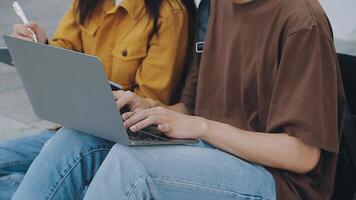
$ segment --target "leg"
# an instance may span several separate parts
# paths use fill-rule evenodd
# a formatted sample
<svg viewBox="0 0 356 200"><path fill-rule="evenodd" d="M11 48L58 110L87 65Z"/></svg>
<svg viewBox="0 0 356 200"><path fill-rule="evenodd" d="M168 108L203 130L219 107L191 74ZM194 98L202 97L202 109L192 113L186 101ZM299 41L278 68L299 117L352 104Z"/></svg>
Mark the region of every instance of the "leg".
<svg viewBox="0 0 356 200"><path fill-rule="evenodd" d="M113 144L112 142L70 129L62 128L48 142L44 147L29 169L13 198L14 200L19 199L35 200L42 199L76 199L80 198L87 184L91 182L92 178L111 148Z"/></svg>
<svg viewBox="0 0 356 200"><path fill-rule="evenodd" d="M9 199L12 197L23 178L33 160L36 158L45 143L55 132L47 130L34 135L17 139L5 141L0 142L0 199L4 200Z"/></svg>
<svg viewBox="0 0 356 200"><path fill-rule="evenodd" d="M216 149L203 147L189 146L126 147L116 144L97 173L86 194L85 199L89 200L102 199L108 200L113 199L137 200L160 199L178 200L187 199L202 200L229 199L276 199L275 183L271 174L261 166L251 164L231 155Z"/></svg>

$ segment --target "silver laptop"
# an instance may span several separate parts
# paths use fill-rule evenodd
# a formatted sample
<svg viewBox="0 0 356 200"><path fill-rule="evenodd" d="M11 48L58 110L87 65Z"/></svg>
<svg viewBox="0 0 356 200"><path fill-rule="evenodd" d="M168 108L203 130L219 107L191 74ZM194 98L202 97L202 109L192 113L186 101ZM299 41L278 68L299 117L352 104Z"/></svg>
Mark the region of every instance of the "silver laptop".
<svg viewBox="0 0 356 200"><path fill-rule="evenodd" d="M30 42L8 36L4 36L4 40L15 63L15 66L21 79L34 111L39 118L49 121L102 138L125 145L153 145L176 144L185 144L196 143L198 140L181 140L169 138L159 131L156 127L152 126L139 132L134 133L125 129L123 123L121 115L116 105L115 100L101 61L96 57L83 54L42 44Z"/></svg>

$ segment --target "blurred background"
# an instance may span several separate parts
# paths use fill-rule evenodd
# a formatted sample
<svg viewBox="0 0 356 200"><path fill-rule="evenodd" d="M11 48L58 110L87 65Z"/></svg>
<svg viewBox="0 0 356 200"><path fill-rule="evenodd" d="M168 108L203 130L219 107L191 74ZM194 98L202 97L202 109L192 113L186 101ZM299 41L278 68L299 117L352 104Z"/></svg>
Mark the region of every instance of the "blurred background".
<svg viewBox="0 0 356 200"><path fill-rule="evenodd" d="M355 13L356 7L356 0L320 0L320 2L328 16L333 28L334 34L335 45L338 52L344 54L349 55L356 56L356 20L355 22L356 17Z"/></svg>
<svg viewBox="0 0 356 200"><path fill-rule="evenodd" d="M0 140L8 139L18 137L24 135L33 133L37 130L52 127L52 124L38 119L33 113L27 97L15 70L10 66L0 63ZM18 0L18 1L24 10L29 20L36 21L46 30L49 37L52 35L61 17L69 7L72 0ZM0 34L2 35L11 33L13 24L22 22L20 19L15 13L12 7L13 0L0 0ZM4 43L1 36L0 43L0 47L5 47Z"/></svg>

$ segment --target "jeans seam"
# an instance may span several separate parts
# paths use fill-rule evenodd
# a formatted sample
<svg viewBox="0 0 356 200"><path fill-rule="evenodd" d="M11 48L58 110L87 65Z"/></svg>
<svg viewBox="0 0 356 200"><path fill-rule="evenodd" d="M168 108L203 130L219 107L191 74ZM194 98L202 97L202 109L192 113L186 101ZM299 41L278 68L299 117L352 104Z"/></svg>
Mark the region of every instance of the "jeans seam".
<svg viewBox="0 0 356 200"><path fill-rule="evenodd" d="M200 184L192 182L186 181L182 181L166 179L158 178L151 178L152 181L154 181L168 183L174 183L183 185L187 185L196 186L201 188L205 188L213 190L220 191L228 193L245 197L248 197L256 199L268 200L272 200L272 199L261 196L256 195L248 194L243 193L229 190L216 187L207 185Z"/></svg>
<svg viewBox="0 0 356 200"><path fill-rule="evenodd" d="M72 171L80 162L84 157L92 153L102 151L109 151L112 149L108 148L99 148L101 149L97 149L89 151L85 153L81 156L75 161L73 166L68 166L70 167L64 170L65 171L69 170L68 171L68 172L64 174L63 178L61 178L61 179L57 185L57 186L54 187L54 190L51 191L52 194L51 195L47 195L49 196L48 200L54 199L53 198L54 196L57 191L64 181ZM61 174L60 177L62 176Z"/></svg>
<svg viewBox="0 0 356 200"><path fill-rule="evenodd" d="M0 168L4 168L9 167L14 165L18 165L20 164L22 165L27 164L33 161L29 160L26 160L28 161L18 161L8 162L4 164L0 164Z"/></svg>
<svg viewBox="0 0 356 200"><path fill-rule="evenodd" d="M139 184L146 180L146 179L150 177L143 177L136 182L131 190L127 196L126 200L128 200L132 197L131 196Z"/></svg>

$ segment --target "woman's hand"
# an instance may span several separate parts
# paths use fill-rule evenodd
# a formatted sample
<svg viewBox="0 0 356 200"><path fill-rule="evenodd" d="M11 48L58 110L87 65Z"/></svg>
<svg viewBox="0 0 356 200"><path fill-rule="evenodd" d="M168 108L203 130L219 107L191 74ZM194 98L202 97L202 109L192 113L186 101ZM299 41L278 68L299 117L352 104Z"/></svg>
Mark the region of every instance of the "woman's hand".
<svg viewBox="0 0 356 200"><path fill-rule="evenodd" d="M168 136L173 138L182 139L197 139L201 138L207 129L207 123L205 119L180 113L161 107L156 107L150 109L134 111L123 114L124 124L126 128L130 128L131 131L135 132L147 127L151 125L158 125L158 129L163 132Z"/></svg>
<svg viewBox="0 0 356 200"><path fill-rule="evenodd" d="M30 22L27 24L16 24L13 26L13 30L11 36L25 40L30 41L34 41L34 37L32 32L29 30L32 30L36 35L38 42L45 44L47 40L47 36L43 29L35 22Z"/></svg>
<svg viewBox="0 0 356 200"><path fill-rule="evenodd" d="M113 93L116 99L116 103L118 107L119 111L120 110L126 106L128 107L129 111L141 110L151 108L159 105L159 103L150 99L141 97L130 91L117 90L119 91L114 91Z"/></svg>

